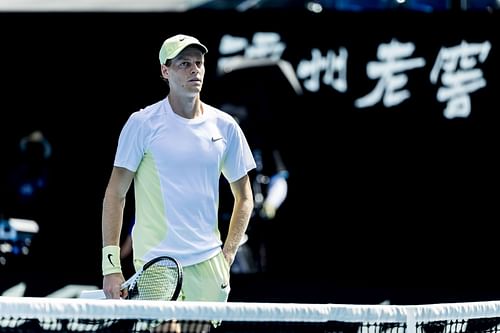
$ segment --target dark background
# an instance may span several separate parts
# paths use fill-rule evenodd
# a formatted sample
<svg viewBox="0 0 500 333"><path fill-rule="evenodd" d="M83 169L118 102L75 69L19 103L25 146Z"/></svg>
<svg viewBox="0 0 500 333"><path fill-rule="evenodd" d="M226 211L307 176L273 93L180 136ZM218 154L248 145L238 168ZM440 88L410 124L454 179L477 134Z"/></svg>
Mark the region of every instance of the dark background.
<svg viewBox="0 0 500 333"><path fill-rule="evenodd" d="M500 293L495 273L498 260L499 183L497 94L500 88L498 36L500 18L497 13L326 13L318 16L300 12L262 11L242 14L200 10L182 14L172 13L18 13L0 14L0 133L3 169L9 165L19 138L38 128L44 131L53 146L50 189L43 214L37 220L41 227L28 256L16 258L0 269L0 292L21 281L27 282L26 296L43 296L67 284L101 284L100 267L101 244L100 217L104 190L111 170L118 134L129 114L166 96L165 86L159 77L158 50L165 37L178 33L194 34L208 47L207 68L202 100L215 105L234 100L251 102L253 112L243 126L251 142L265 149L279 149L290 174L288 197L268 229L270 272L263 274L233 276L233 300L357 303L377 303L388 299L393 303L419 303L497 299ZM277 31L288 45L282 57L296 66L299 59L310 58L310 49L335 50L344 45L349 51L348 90L344 94L322 84L319 92L296 96L272 70L251 71L228 85L216 75L219 40L224 33L250 38L257 31ZM463 40L480 43L488 39L493 46L486 61L480 65L488 86L471 94L472 113L466 118L445 119L442 112L445 105L436 101L437 87L429 83L429 72L441 46L458 45ZM380 103L368 109L354 109L354 100L369 93L377 83L367 78L365 64L375 59L378 44L387 43L393 38L416 43L415 57L425 57L426 67L408 72L411 98L390 109Z"/></svg>

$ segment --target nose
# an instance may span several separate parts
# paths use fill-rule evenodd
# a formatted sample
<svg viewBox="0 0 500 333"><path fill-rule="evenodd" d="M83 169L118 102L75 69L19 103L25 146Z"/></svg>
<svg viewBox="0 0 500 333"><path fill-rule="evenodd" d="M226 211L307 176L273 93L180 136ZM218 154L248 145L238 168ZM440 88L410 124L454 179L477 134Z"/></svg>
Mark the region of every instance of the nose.
<svg viewBox="0 0 500 333"><path fill-rule="evenodd" d="M191 69L191 72L193 73L197 73L201 70L200 69L197 65L193 65Z"/></svg>

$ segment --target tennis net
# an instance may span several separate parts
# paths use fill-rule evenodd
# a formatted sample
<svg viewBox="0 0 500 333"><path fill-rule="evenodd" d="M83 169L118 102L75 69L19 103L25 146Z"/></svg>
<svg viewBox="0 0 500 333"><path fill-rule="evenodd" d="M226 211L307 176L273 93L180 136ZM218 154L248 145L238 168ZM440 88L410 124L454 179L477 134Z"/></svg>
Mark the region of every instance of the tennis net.
<svg viewBox="0 0 500 333"><path fill-rule="evenodd" d="M493 301L420 305L366 305L232 302L225 303L205 302L179 302L128 300L104 300L16 297L5 297L0 297L0 332L198 332L212 332L255 333L259 332L342 333L464 333L497 332L500 322L500 301ZM207 324L217 322L218 326Z"/></svg>

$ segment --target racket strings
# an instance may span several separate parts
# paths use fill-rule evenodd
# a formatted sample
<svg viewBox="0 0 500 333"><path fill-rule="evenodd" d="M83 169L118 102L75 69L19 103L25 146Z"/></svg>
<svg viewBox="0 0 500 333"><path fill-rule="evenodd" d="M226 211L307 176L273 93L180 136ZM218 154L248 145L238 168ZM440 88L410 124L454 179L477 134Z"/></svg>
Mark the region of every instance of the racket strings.
<svg viewBox="0 0 500 333"><path fill-rule="evenodd" d="M167 259L163 259L156 262L147 267L138 275L136 280L132 284L129 289L128 294L128 299L147 300L172 300L178 287L180 276L180 270L176 263Z"/></svg>

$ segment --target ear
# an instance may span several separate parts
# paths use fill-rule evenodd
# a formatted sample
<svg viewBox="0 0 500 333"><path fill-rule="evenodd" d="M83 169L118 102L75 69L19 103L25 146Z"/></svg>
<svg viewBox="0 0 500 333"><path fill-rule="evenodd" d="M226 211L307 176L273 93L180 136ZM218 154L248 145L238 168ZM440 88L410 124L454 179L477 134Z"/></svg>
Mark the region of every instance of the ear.
<svg viewBox="0 0 500 333"><path fill-rule="evenodd" d="M162 64L161 65L161 74L163 78L168 80L168 67L166 65Z"/></svg>

